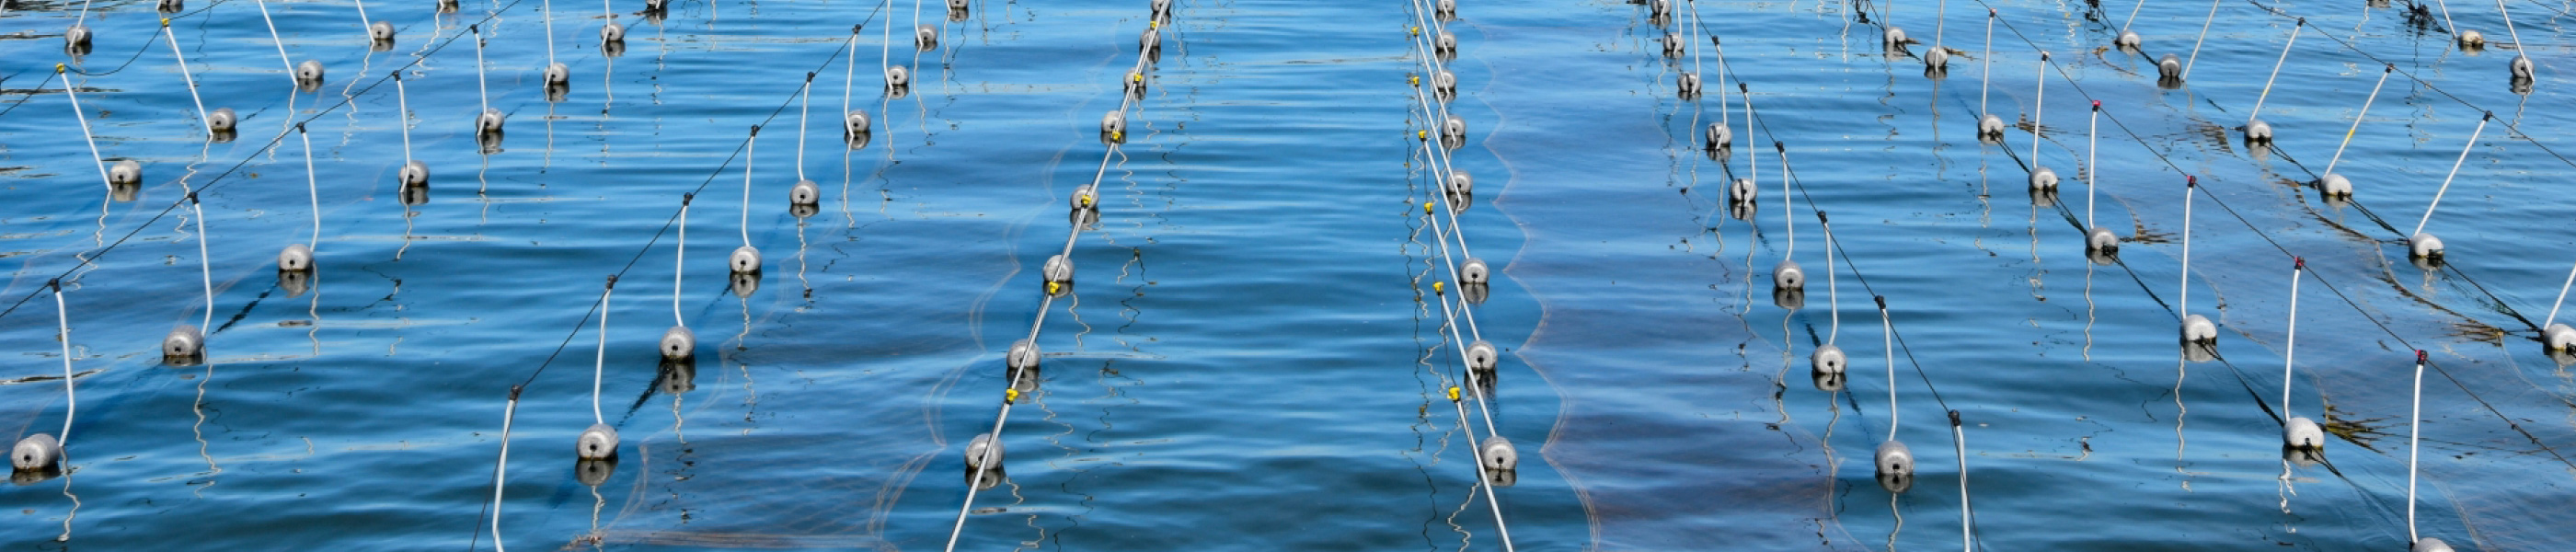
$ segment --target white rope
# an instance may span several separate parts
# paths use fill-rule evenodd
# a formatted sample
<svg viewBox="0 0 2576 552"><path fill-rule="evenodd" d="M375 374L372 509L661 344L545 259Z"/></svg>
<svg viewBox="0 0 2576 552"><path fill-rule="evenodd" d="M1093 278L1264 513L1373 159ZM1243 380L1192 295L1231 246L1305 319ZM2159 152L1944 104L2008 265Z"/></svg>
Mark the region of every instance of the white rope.
<svg viewBox="0 0 2576 552"><path fill-rule="evenodd" d="M2091 109L2088 125L2087 146L2087 157L2084 169L2087 191L2087 197L2085 222L2088 234L2091 228L2098 228L2095 217L2095 200L2097 193L2096 179L2100 170L2098 163L2098 123L2100 116L2100 108L2097 102Z"/></svg>
<svg viewBox="0 0 2576 552"><path fill-rule="evenodd" d="M595 358L594 373L593 406L595 423L605 424L601 408L601 392L604 376L604 360L608 329L608 316L611 310L609 302L614 288L615 278L612 276L604 288L599 307L601 321L598 331L598 348Z"/></svg>
<svg viewBox="0 0 2576 552"><path fill-rule="evenodd" d="M2049 53L2042 50L2037 70L2036 89L2031 123L2032 127L2033 140L2031 148L2032 152L2030 159L2034 172L2039 165L2039 151L2042 135L2043 127L2041 123L2044 104L2044 97L2046 78L2047 74Z"/></svg>
<svg viewBox="0 0 2576 552"><path fill-rule="evenodd" d="M2185 211L2182 234L2182 253L2180 262L2181 268L2179 272L2180 294L2178 313L2188 317L2189 277L2189 270L2192 210L2196 181L2195 177L2187 176Z"/></svg>
<svg viewBox="0 0 2576 552"><path fill-rule="evenodd" d="M2566 283L2562 285L2562 289L2542 327L2545 331L2549 326L2553 325L2555 317L2563 304L2571 286L2576 286L2576 268L2572 268Z"/></svg>
<svg viewBox="0 0 2576 552"><path fill-rule="evenodd" d="M2424 353L2418 350L2418 362L2415 367L2410 420L2407 509L2406 516L2410 544L2419 540L2416 519L2417 474L2420 451L2421 401L2421 385L2425 366Z"/></svg>
<svg viewBox="0 0 2576 552"><path fill-rule="evenodd" d="M1839 335L1839 308L1837 276L1835 266L1835 237L1831 230L1829 220L1819 211L1820 226L1825 238L1824 252L1826 273L1828 277L1830 323L1827 344L1834 344Z"/></svg>
<svg viewBox="0 0 2576 552"><path fill-rule="evenodd" d="M2286 58L2290 54L2301 31L2304 27L2304 19L2299 19L2293 29L2293 33L2287 41L2275 66L2268 77L2257 100L2248 116L2249 125L2257 118L2272 86L2282 68L2286 63Z"/></svg>
<svg viewBox="0 0 2576 552"><path fill-rule="evenodd" d="M84 139L93 155L94 164L102 179L103 186L113 190L113 184L107 167L86 122L86 117L78 103L76 91L78 85L71 83L69 77L65 75L66 85L66 93L72 105L73 110L83 132Z"/></svg>
<svg viewBox="0 0 2576 552"><path fill-rule="evenodd" d="M519 387L514 387L505 408L505 421L501 439L501 448L494 472L494 491L491 503L491 515L490 526L495 542L495 552L505 552L500 531L501 510L506 472L506 464L512 423L515 416L515 408L518 401Z"/></svg>
<svg viewBox="0 0 2576 552"><path fill-rule="evenodd" d="M2304 267L2303 259L2295 262L2289 302L2289 316L2288 329L2285 336L2284 359L2284 382L2282 390L2282 400L2280 409L2285 425L2291 413L2290 407L2291 391L2293 384L2295 341L2297 316L2298 290Z"/></svg>
<svg viewBox="0 0 2576 552"><path fill-rule="evenodd" d="M295 126L304 147L304 154L308 177L308 197L313 218L312 235L309 247L313 252L314 256L318 258L319 235L321 220L318 204L318 178L314 171L309 133L301 123L300 123Z"/></svg>
<svg viewBox="0 0 2576 552"><path fill-rule="evenodd" d="M554 52L554 36L552 32L551 15L551 0L544 0L541 4L543 13L542 20L545 36L545 48L549 66L555 64L556 60Z"/></svg>
<svg viewBox="0 0 2576 552"><path fill-rule="evenodd" d="M1890 401L1890 420L1888 441L1896 441L1899 417L1897 406L1897 388L1895 374L1893 334L1889 313L1882 300L1879 300L1879 311L1882 317L1883 343L1885 354L1888 386Z"/></svg>
<svg viewBox="0 0 2576 552"><path fill-rule="evenodd" d="M2197 54L2215 17L2216 12L2222 0L2213 0L2212 6L2204 22L2204 26L2199 35L2195 40L2193 48L2185 67L2180 75L2181 79L2187 81L2193 67L2196 63Z"/></svg>
<svg viewBox="0 0 2576 552"><path fill-rule="evenodd" d="M2367 112L2390 75L2393 74L2393 65L2384 68L2383 73L2366 99L2364 104L2356 115L2352 124L2322 174L2332 174L2334 168L2356 132L2358 127L2366 117Z"/></svg>
<svg viewBox="0 0 2576 552"><path fill-rule="evenodd" d="M1989 99L1989 92L1991 81L1991 74L1993 27L1997 17L1995 10L1990 7L1985 32L1984 52L1981 56L1980 115L1991 115Z"/></svg>
<svg viewBox="0 0 2576 552"><path fill-rule="evenodd" d="M393 75L393 79L397 87L401 137L403 144L404 158L407 163L413 160L411 143L409 132L411 126L407 101L407 89L398 69Z"/></svg>
<svg viewBox="0 0 2576 552"><path fill-rule="evenodd" d="M361 30L362 36L366 37L372 42L374 37L370 28L370 22L364 8L363 0L354 0L355 8L360 19Z"/></svg>
<svg viewBox="0 0 2576 552"><path fill-rule="evenodd" d="M184 177L180 181L183 191L192 208L197 235L197 241L200 249L201 279L206 304L200 324L201 339L212 333L211 316L214 306L214 295L211 288L211 269L207 243L209 238L204 228L205 217L197 195L188 185Z"/></svg>
<svg viewBox="0 0 2576 552"><path fill-rule="evenodd" d="M2409 239L2420 234L2428 222L2467 156L2474 148L2477 139L2482 132L2483 128L2492 118L2491 114L2481 119L2468 142L2450 170L2443 183L2437 190L2437 194L2427 208L2426 212L2413 232L2409 233Z"/></svg>
<svg viewBox="0 0 2576 552"><path fill-rule="evenodd" d="M2509 36L2514 42L2516 49L2523 49L2523 46L2518 37L2518 33L2511 20L2505 4L2502 0L2498 0L2499 14L2508 30Z"/></svg>
<svg viewBox="0 0 2576 552"><path fill-rule="evenodd" d="M757 137L760 127L755 125L751 130L745 146L745 161L743 193L741 204L741 212L740 229L744 246L749 248L752 244L748 234L748 208L752 200L751 194L753 158L752 154L757 141Z"/></svg>
<svg viewBox="0 0 2576 552"><path fill-rule="evenodd" d="M276 47L291 83L294 83L294 69L292 61L287 55L283 47L282 41L270 16L264 0L254 0L272 37L272 42Z"/></svg>
<svg viewBox="0 0 2576 552"><path fill-rule="evenodd" d="M74 416L76 412L76 398L74 386L73 358L69 344L69 334L67 313L59 281L54 281L54 300L57 304L59 339L64 368L66 395L66 411L63 428L57 440L56 447L67 447Z"/></svg>
<svg viewBox="0 0 2576 552"><path fill-rule="evenodd" d="M678 238L676 242L674 284L672 302L676 325L685 327L685 319L681 307L682 282L686 272L685 265L685 243L687 215L694 193L684 194L683 203L678 216Z"/></svg>
<svg viewBox="0 0 2576 552"><path fill-rule="evenodd" d="M486 84L483 51L484 41L479 32L479 25L469 26L469 31L473 33L476 59L478 94L481 103L482 111L477 113L479 118L483 112L489 112L488 91Z"/></svg>
<svg viewBox="0 0 2576 552"><path fill-rule="evenodd" d="M799 134L797 141L796 170L799 181L805 180L804 164L805 142L806 134L809 134L810 104L810 93L813 82L814 73L809 72L800 91L800 101Z"/></svg>
<svg viewBox="0 0 2576 552"><path fill-rule="evenodd" d="M206 128L210 140L212 135L212 129L207 126L207 119L209 115L204 106L196 84L186 62L174 33L166 23L161 27L174 53L174 59L179 66L183 78L183 82L187 84L192 99L200 115L198 119L201 128Z"/></svg>

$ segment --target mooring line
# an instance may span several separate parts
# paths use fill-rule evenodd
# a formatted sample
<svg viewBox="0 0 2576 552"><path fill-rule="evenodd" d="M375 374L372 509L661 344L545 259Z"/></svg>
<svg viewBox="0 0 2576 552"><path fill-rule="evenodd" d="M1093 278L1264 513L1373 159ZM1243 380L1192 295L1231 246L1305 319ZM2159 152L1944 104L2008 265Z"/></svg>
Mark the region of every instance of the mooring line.
<svg viewBox="0 0 2576 552"><path fill-rule="evenodd" d="M1041 275L1047 286L1026 338L1015 344L1006 355L1008 378L1003 400L990 431L978 437L986 445L980 451L970 442L966 451L971 469L966 492L943 550L954 552L985 477L1002 462L1002 434L1012 409L1019 398L1022 380L1037 373L1037 341L1054 299L1061 294L1070 294L1071 275L1066 273L1063 283L1056 279L1054 260L1063 259L1070 271L1070 254L1085 226L1077 222L1070 227L1062 249L1046 263ZM1140 43L1136 61L1122 79L1135 78L1135 82L1121 82L1120 103L1116 116L1122 122L1144 94L1142 76L1153 64L1148 61L1160 47L1159 36L1160 18L1149 22L1148 35L1157 37L1154 43ZM1106 169L1120 153L1125 134L1123 127L1106 135L1103 154L1091 183L1077 190L1077 194L1097 194L1098 184L1105 179ZM1098 209L1097 203L1078 196L1071 207L1078 213L1085 209ZM1029 353L1026 367L1019 366L1023 343Z"/></svg>

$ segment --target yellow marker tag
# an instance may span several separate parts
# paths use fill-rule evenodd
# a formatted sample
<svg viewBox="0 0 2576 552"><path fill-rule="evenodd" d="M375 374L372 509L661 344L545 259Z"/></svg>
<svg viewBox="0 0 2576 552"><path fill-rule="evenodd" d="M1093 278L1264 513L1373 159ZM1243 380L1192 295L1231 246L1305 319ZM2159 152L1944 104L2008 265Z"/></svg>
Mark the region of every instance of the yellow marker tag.
<svg viewBox="0 0 2576 552"><path fill-rule="evenodd" d="M161 25L165 27L169 26L170 21L169 18L161 18L160 21Z"/></svg>
<svg viewBox="0 0 2576 552"><path fill-rule="evenodd" d="M1048 294L1057 294L1059 289L1059 284L1055 282L1048 282L1046 285L1046 290Z"/></svg>
<svg viewBox="0 0 2576 552"><path fill-rule="evenodd" d="M1409 35L1419 36L1419 26L1409 26L1408 29Z"/></svg>
<svg viewBox="0 0 2576 552"><path fill-rule="evenodd" d="M1149 28L1159 29L1159 21L1149 21Z"/></svg>
<svg viewBox="0 0 2576 552"><path fill-rule="evenodd" d="M1141 82L1142 78L1142 74L1138 72L1131 72L1130 75L1131 81Z"/></svg>
<svg viewBox="0 0 2576 552"><path fill-rule="evenodd" d="M1435 294L1445 294L1445 282L1434 281Z"/></svg>
<svg viewBox="0 0 2576 552"><path fill-rule="evenodd" d="M1087 207L1094 204L1094 199L1091 195L1084 195L1081 199L1082 204Z"/></svg>
<svg viewBox="0 0 2576 552"><path fill-rule="evenodd" d="M1417 139L1427 140L1427 130L1417 130Z"/></svg>
<svg viewBox="0 0 2576 552"><path fill-rule="evenodd" d="M1123 131L1117 131L1112 133L1113 140L1123 141Z"/></svg>
<svg viewBox="0 0 2576 552"><path fill-rule="evenodd" d="M1460 400L1460 390L1457 386L1452 386L1447 389L1448 399L1456 402Z"/></svg>
<svg viewBox="0 0 2576 552"><path fill-rule="evenodd" d="M1420 80L1418 75L1408 75L1408 83L1415 86L1419 86Z"/></svg>
<svg viewBox="0 0 2576 552"><path fill-rule="evenodd" d="M1433 214L1433 202L1424 202L1423 209L1426 214Z"/></svg>
<svg viewBox="0 0 2576 552"><path fill-rule="evenodd" d="M65 64L61 63L57 63L55 67L57 73L59 74L65 72Z"/></svg>
<svg viewBox="0 0 2576 552"><path fill-rule="evenodd" d="M1006 403L1015 403L1020 394L1016 389L1006 389L1005 400L1006 398Z"/></svg>

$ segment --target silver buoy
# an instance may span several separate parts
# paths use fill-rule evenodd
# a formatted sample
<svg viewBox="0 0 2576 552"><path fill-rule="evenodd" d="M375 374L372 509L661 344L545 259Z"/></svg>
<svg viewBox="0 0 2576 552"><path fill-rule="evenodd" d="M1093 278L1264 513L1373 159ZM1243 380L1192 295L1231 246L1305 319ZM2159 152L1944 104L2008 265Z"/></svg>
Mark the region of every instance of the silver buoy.
<svg viewBox="0 0 2576 552"><path fill-rule="evenodd" d="M1158 26L1149 25L1149 27L1140 32L1138 43L1140 52L1151 54L1159 52L1160 42Z"/></svg>
<svg viewBox="0 0 2576 552"><path fill-rule="evenodd" d="M1668 33L1663 36L1661 44L1661 54L1669 58L1679 58L1687 55L1687 41L1679 35L1674 33Z"/></svg>
<svg viewBox="0 0 2576 552"><path fill-rule="evenodd" d="M907 87L909 83L909 72L907 68L903 66L895 66L891 65L885 68L884 73L885 81L888 87L893 88L900 88Z"/></svg>
<svg viewBox="0 0 2576 552"><path fill-rule="evenodd" d="M2260 144L2272 143L2274 136L2273 128L2267 123L2258 119L2249 120L2245 128L2245 138L2249 143Z"/></svg>
<svg viewBox="0 0 2576 552"><path fill-rule="evenodd" d="M1874 467L1877 479L1883 488L1891 492L1901 493L1910 488L1913 479L1916 462L1908 447L1902 443L1894 440L1888 440L1878 446L1874 455Z"/></svg>
<svg viewBox="0 0 2576 552"><path fill-rule="evenodd" d="M934 24L918 24L914 33L917 49L926 51L938 48L939 28Z"/></svg>
<svg viewBox="0 0 2576 552"><path fill-rule="evenodd" d="M737 248L729 255L729 264L731 271L735 274L756 274L762 271L762 261L760 252L754 246L746 245Z"/></svg>
<svg viewBox="0 0 2576 552"><path fill-rule="evenodd" d="M1516 470L1518 459L1516 449L1508 439L1498 435L1493 435L1484 440L1479 447L1479 458L1484 467L1489 470Z"/></svg>
<svg viewBox="0 0 2576 552"><path fill-rule="evenodd" d="M696 339L693 331L684 326L674 326L667 330L660 340L658 346L659 353L665 360L674 361L681 361L694 358L694 352L696 348Z"/></svg>
<svg viewBox="0 0 2576 552"><path fill-rule="evenodd" d="M1888 51L1895 52L1902 52L1906 50L1905 45L1912 41L1901 28L1893 26L1887 26L1883 33L1883 44Z"/></svg>
<svg viewBox="0 0 2576 552"><path fill-rule="evenodd" d="M1936 71L1945 70L1949 55L1946 48L1936 45L1932 50L1928 51L1923 55L1923 59L1928 69Z"/></svg>
<svg viewBox="0 0 2576 552"><path fill-rule="evenodd" d="M597 423L582 431L577 438L576 451L579 458L583 460L604 460L616 457L619 441L619 435L615 428L603 423Z"/></svg>
<svg viewBox="0 0 2576 552"><path fill-rule="evenodd" d="M650 14L656 14L665 12L668 7L668 0L645 0L645 4L644 11ZM457 0L441 0L448 2L453 2Z"/></svg>
<svg viewBox="0 0 2576 552"><path fill-rule="evenodd" d="M1140 69L1132 69L1126 73L1123 85L1125 91L1129 96L1141 99L1146 91L1147 85L1144 72Z"/></svg>
<svg viewBox="0 0 2576 552"><path fill-rule="evenodd" d="M293 77L299 84L308 88L317 87L324 82L326 72L323 65L315 60L307 60L297 65Z"/></svg>
<svg viewBox="0 0 2576 552"><path fill-rule="evenodd" d="M2160 78L2170 80L2180 80L2183 68L2183 63L2176 54L2168 53L2162 56L2157 63Z"/></svg>
<svg viewBox="0 0 2576 552"><path fill-rule="evenodd" d="M2317 423L2307 417L2292 417L2284 424L2284 443L2286 447L2302 450L2320 450L2325 444L2323 431Z"/></svg>
<svg viewBox="0 0 2576 552"><path fill-rule="evenodd" d="M2124 30L2115 38L2114 44L2116 48L2128 51L2134 51L2140 49L2142 45L2142 37L2134 31Z"/></svg>
<svg viewBox="0 0 2576 552"><path fill-rule="evenodd" d="M293 244L284 248L277 256L277 266L280 272L307 272L315 268L313 251L306 244Z"/></svg>
<svg viewBox="0 0 2576 552"><path fill-rule="evenodd" d="M855 139L872 133L872 125L869 115L864 110L852 110L845 116L844 123L845 138Z"/></svg>
<svg viewBox="0 0 2576 552"><path fill-rule="evenodd" d="M198 328L192 325L181 325L169 332L161 343L161 349L166 363L175 364L185 364L203 357L204 349L204 336Z"/></svg>
<svg viewBox="0 0 2576 552"><path fill-rule="evenodd" d="M2444 246L2440 239L2427 233L2418 233L2408 240L2410 248L2410 258L2437 261L2444 257Z"/></svg>
<svg viewBox="0 0 2576 552"><path fill-rule="evenodd" d="M2410 547L2410 552L2454 552L2453 548L2443 541L2437 538L2429 537L2425 537L2414 542Z"/></svg>
<svg viewBox="0 0 2576 552"><path fill-rule="evenodd" d="M1996 115L1990 113L1984 115L1979 119L1977 127L1980 137L1999 139L2005 133L2007 126L2005 122Z"/></svg>
<svg viewBox="0 0 2576 552"><path fill-rule="evenodd" d="M813 206L818 205L823 193L817 184L810 180L799 180L790 190L790 200L792 206Z"/></svg>
<svg viewBox="0 0 2576 552"><path fill-rule="evenodd" d="M460 0L437 0L436 9L437 13L445 14L456 13L460 6ZM650 6L652 2L659 2L663 0L648 0L648 11L652 9Z"/></svg>
<svg viewBox="0 0 2576 552"><path fill-rule="evenodd" d="M114 185L126 185L139 184L142 179L142 167L139 162L130 159L118 161L109 168L109 182Z"/></svg>
<svg viewBox="0 0 2576 552"><path fill-rule="evenodd" d="M507 115L496 109L486 109L476 118L476 126L478 135L498 135L502 133Z"/></svg>
<svg viewBox="0 0 2576 552"><path fill-rule="evenodd" d="M569 68L564 64L558 62L548 64L543 71L544 86L557 88L568 87L569 83Z"/></svg>
<svg viewBox="0 0 2576 552"><path fill-rule="evenodd" d="M1758 186L1750 179L1737 179L1730 185L1728 198L1730 202L1742 205L1751 205L1759 195Z"/></svg>
<svg viewBox="0 0 2576 552"><path fill-rule="evenodd" d="M1474 187L1473 178L1469 172L1461 170L1453 170L1445 184L1444 193L1455 196L1472 196Z"/></svg>
<svg viewBox="0 0 2576 552"><path fill-rule="evenodd" d="M1803 290L1805 275L1799 264L1792 260L1783 260L1776 265L1773 274L1775 289L1792 290Z"/></svg>
<svg viewBox="0 0 2576 552"><path fill-rule="evenodd" d="M369 37L374 42L380 44L390 44L396 40L396 29L387 21L378 21L369 25L368 30Z"/></svg>
<svg viewBox="0 0 2576 552"><path fill-rule="evenodd" d="M1712 150L1731 149L1732 135L1731 128L1721 122L1714 122L1709 124L1706 134L1706 148Z"/></svg>
<svg viewBox="0 0 2576 552"><path fill-rule="evenodd" d="M1432 74L1432 82L1435 95L1444 101L1455 96L1458 81L1454 73L1446 69L1439 69Z"/></svg>
<svg viewBox="0 0 2576 552"><path fill-rule="evenodd" d="M603 43L609 43L624 42L626 31L623 26L613 21L604 24L600 31L600 36Z"/></svg>
<svg viewBox="0 0 2576 552"><path fill-rule="evenodd" d="M211 132L219 135L235 132L238 118L234 110L230 108L217 108L207 116L206 123Z"/></svg>
<svg viewBox="0 0 2576 552"><path fill-rule="evenodd" d="M2204 316L2196 314L2185 315L2181 325L2181 339L2186 343L2198 345L2214 345L2218 338L2218 332L2213 322Z"/></svg>
<svg viewBox="0 0 2576 552"><path fill-rule="evenodd" d="M2519 55L2510 63L2511 77L2518 81L2528 81L2532 79L2534 74L2534 64L2527 56Z"/></svg>
<svg viewBox="0 0 2576 552"><path fill-rule="evenodd" d="M964 11L969 10L969 0L947 0L946 4L947 8L953 12Z"/></svg>
<svg viewBox="0 0 2576 552"><path fill-rule="evenodd" d="M2353 186L2346 177L2338 174L2328 173L2320 179L2318 185L2322 193L2329 198L2349 199L2353 194Z"/></svg>
<svg viewBox="0 0 2576 552"><path fill-rule="evenodd" d="M1646 0L1650 10L1650 18L1656 19L1660 20L1670 15L1672 10L1670 0Z"/></svg>
<svg viewBox="0 0 2576 552"><path fill-rule="evenodd" d="M1435 53L1446 56L1453 56L1457 53L1458 41L1455 35L1451 31L1442 30L1436 34L1434 42Z"/></svg>
<svg viewBox="0 0 2576 552"><path fill-rule="evenodd" d="M2462 30L2457 34L2456 39L2458 45L2465 49L2480 49L2486 45L2486 40L2479 31L2471 30Z"/></svg>
<svg viewBox="0 0 2576 552"><path fill-rule="evenodd" d="M2088 231L2087 242L2087 252L2106 253L2116 253L2120 246L2121 238L2109 229L2104 227L2097 226Z"/></svg>
<svg viewBox="0 0 2576 552"><path fill-rule="evenodd" d="M1444 21L1456 19L1456 0L1437 0L1434 5L1435 17ZM1157 0L1163 2L1167 2L1170 0Z"/></svg>
<svg viewBox="0 0 2576 552"><path fill-rule="evenodd" d="M413 160L405 163L398 174L398 181L405 189L424 187L428 184L430 176L429 169L425 162Z"/></svg>
<svg viewBox="0 0 2576 552"><path fill-rule="evenodd" d="M1484 284L1490 281L1490 270L1487 263L1477 258L1470 257L1459 268L1459 278L1462 283L1471 284Z"/></svg>
<svg viewBox="0 0 2576 552"><path fill-rule="evenodd" d="M1122 109L1105 112L1100 122L1100 131L1105 142L1114 143L1120 143L1124 141L1124 131L1126 127L1126 112Z"/></svg>
<svg viewBox="0 0 2576 552"><path fill-rule="evenodd" d="M2060 180L2057 174L2051 169L2045 166L2038 166L2028 175L2028 185L2031 190L2056 190Z"/></svg>
<svg viewBox="0 0 2576 552"><path fill-rule="evenodd" d="M62 458L62 449L55 437L44 433L39 433L22 439L15 444L11 456L14 471L29 472L43 471L55 468Z"/></svg>
<svg viewBox="0 0 2576 552"><path fill-rule="evenodd" d="M165 14L171 14L185 10L185 4L183 0L158 0L156 7L159 12Z"/></svg>
<svg viewBox="0 0 2576 552"><path fill-rule="evenodd" d="M1094 210L1098 208L1097 189L1097 184L1087 184L1076 189L1068 200L1069 208L1076 211L1089 210Z"/></svg>
<svg viewBox="0 0 2576 552"><path fill-rule="evenodd" d="M1038 368L1042 357L1041 350L1030 341L1025 338L1014 342L1010 347L1006 355L1006 365L1013 375L1013 379L1017 379L1016 374L1023 370L1029 370Z"/></svg>
<svg viewBox="0 0 2576 552"><path fill-rule="evenodd" d="M1845 372L1848 360L1844 351L1834 344L1829 343L1818 346L1811 357L1811 367L1814 372L1820 374L1841 374Z"/></svg>
<svg viewBox="0 0 2576 552"><path fill-rule="evenodd" d="M1702 91L1702 81L1700 75L1695 72L1681 72L1677 77L1677 93L1679 97L1686 100L1699 98Z"/></svg>
<svg viewBox="0 0 2576 552"><path fill-rule="evenodd" d="M2543 330L2543 339L2547 349L2554 352L2573 352L2570 347L2576 347L2576 328L2571 328L2568 324L2553 323Z"/></svg>
<svg viewBox="0 0 2576 552"><path fill-rule="evenodd" d="M1042 274L1049 296L1059 296L1069 292L1074 278L1074 268L1072 262L1064 254L1058 254L1050 257L1042 267Z"/></svg>
<svg viewBox="0 0 2576 552"><path fill-rule="evenodd" d="M1489 373L1494 371L1498 365L1499 356L1497 348L1489 342L1483 340L1479 340L1467 346L1464 356L1465 361L1469 368L1480 373Z"/></svg>
<svg viewBox="0 0 2576 552"><path fill-rule="evenodd" d="M65 38L67 49L86 52L91 46L92 34L90 29L83 24L75 23L66 29Z"/></svg>
<svg viewBox="0 0 2576 552"><path fill-rule="evenodd" d="M983 433L973 438L966 446L963 457L966 467L971 470L999 470L1004 459L1004 449L992 433Z"/></svg>
<svg viewBox="0 0 2576 552"><path fill-rule="evenodd" d="M1467 130L1467 122L1457 114L1446 114L1440 132L1444 141L1451 142L1463 143Z"/></svg>

